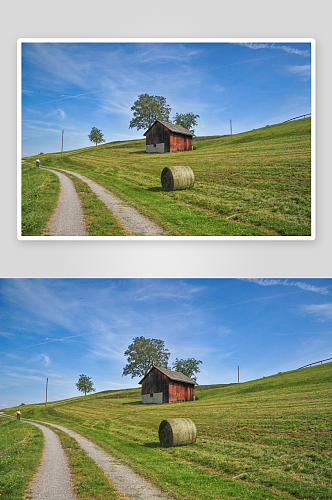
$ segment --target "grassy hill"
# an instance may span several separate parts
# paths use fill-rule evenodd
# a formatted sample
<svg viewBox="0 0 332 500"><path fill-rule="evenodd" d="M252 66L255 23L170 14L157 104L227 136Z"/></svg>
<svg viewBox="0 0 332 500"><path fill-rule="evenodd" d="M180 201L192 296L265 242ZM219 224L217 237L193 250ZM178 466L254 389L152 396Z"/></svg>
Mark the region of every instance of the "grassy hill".
<svg viewBox="0 0 332 500"><path fill-rule="evenodd" d="M116 142L64 153L62 157L58 154L49 154L40 156L42 166L68 169L82 174L94 180L129 202L164 228L165 235L186 236L307 236L311 234L311 122L309 118L275 125L235 135L210 138L196 138L193 151L159 155L145 154L145 140ZM160 177L163 167L174 165L189 165L195 173L195 185L191 189L172 192L162 192ZM35 156L25 160L34 161Z"/></svg>
<svg viewBox="0 0 332 500"><path fill-rule="evenodd" d="M332 425L331 396L332 362L321 365L279 374L250 382L219 387L211 387L197 391L197 401L165 405L142 405L139 390L111 391L50 405L28 405L21 409L24 417L62 424L86 436L122 460L177 499L227 500L232 499L254 500L279 499L298 499L325 500L332 499L332 462L331 443ZM162 419L185 417L193 419L198 431L197 442L188 446L173 448L161 448L158 439L158 428ZM6 413L13 414L16 409L8 409Z"/></svg>

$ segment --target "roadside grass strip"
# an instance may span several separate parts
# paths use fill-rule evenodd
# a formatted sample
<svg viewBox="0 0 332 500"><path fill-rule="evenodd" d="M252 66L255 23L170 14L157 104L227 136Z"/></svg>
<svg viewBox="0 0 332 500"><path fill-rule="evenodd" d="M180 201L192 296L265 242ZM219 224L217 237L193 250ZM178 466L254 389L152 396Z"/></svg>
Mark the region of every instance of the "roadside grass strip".
<svg viewBox="0 0 332 500"><path fill-rule="evenodd" d="M41 430L30 424L4 417L0 417L0 500L21 500L27 491L30 482L39 465L41 459L43 447L43 436Z"/></svg>
<svg viewBox="0 0 332 500"><path fill-rule="evenodd" d="M178 236L310 236L311 230L311 118L307 118L234 135L194 141L194 150L167 154L145 154L145 141L128 141L120 145L111 144L69 152L65 155L50 154L43 157L43 165L77 172L96 182L132 205L140 212L162 226L169 235ZM172 165L187 165L194 171L195 183L193 188L179 191L163 192L160 177L163 168Z"/></svg>
<svg viewBox="0 0 332 500"><path fill-rule="evenodd" d="M74 490L79 500L125 500L129 497L125 496L115 488L102 470L95 462L79 445L75 439L57 428L50 427L59 437L63 449L68 459L71 472Z"/></svg>
<svg viewBox="0 0 332 500"><path fill-rule="evenodd" d="M198 391L198 399L192 402L163 405L142 405L139 392L123 391L95 394L88 398L73 400L46 408L42 405L29 406L24 409L26 417L55 423L73 430L86 437L128 465L135 471L168 494L179 500L272 500L277 499L332 500L332 456L331 451L332 429L331 394L332 362L318 366L282 373L249 382L221 387L211 387ZM192 445L170 448L161 448L158 437L158 428L163 419L189 417L196 425L198 434L197 441Z"/></svg>
<svg viewBox="0 0 332 500"><path fill-rule="evenodd" d="M95 195L87 184L73 175L66 174L74 183L75 188L81 201L85 217L86 228L90 236L125 236L129 234L121 225L108 207Z"/></svg>
<svg viewBox="0 0 332 500"><path fill-rule="evenodd" d="M60 190L60 185L58 177L53 173L24 162L22 165L22 195L21 218L21 232L22 236L38 236L42 235L49 219L56 206Z"/></svg>

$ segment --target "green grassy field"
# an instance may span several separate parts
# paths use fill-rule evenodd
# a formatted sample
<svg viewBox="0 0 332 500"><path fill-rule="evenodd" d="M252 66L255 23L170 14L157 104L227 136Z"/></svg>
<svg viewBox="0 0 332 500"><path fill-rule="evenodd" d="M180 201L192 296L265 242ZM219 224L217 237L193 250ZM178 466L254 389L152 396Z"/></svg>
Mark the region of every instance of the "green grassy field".
<svg viewBox="0 0 332 500"><path fill-rule="evenodd" d="M44 231L48 221L56 205L58 199L60 187L58 178L55 174L39 168L31 163L22 163L22 192L21 215L21 232L22 236L40 236Z"/></svg>
<svg viewBox="0 0 332 500"><path fill-rule="evenodd" d="M41 165L71 170L87 176L117 194L164 228L165 235L182 236L309 236L311 232L311 122L309 118L275 125L235 135L195 140L193 151L159 155L145 154L145 140L112 143L65 153L62 157L58 154L41 155ZM162 192L160 177L163 167L173 165L189 165L195 173L195 185L191 189L172 192Z"/></svg>
<svg viewBox="0 0 332 500"><path fill-rule="evenodd" d="M30 481L38 466L42 456L43 442L42 432L36 426L12 419L4 417L0 417L0 494L1 500L21 500L27 490Z"/></svg>
<svg viewBox="0 0 332 500"><path fill-rule="evenodd" d="M42 405L32 405L24 407L24 417L62 424L86 436L114 455L120 458L138 472L177 499L227 500L231 499L244 500L289 499L332 500L332 454L331 449L332 425L331 396L332 362L317 366L279 374L254 381L221 387L212 387L196 391L197 401L165 405L143 405L140 400L139 389L130 391L95 394L66 402L62 401L46 408ZM197 442L188 446L172 448L161 448L158 438L159 423L165 418L190 417L196 425L198 432ZM12 414L16 409L8 409L8 413Z"/></svg>

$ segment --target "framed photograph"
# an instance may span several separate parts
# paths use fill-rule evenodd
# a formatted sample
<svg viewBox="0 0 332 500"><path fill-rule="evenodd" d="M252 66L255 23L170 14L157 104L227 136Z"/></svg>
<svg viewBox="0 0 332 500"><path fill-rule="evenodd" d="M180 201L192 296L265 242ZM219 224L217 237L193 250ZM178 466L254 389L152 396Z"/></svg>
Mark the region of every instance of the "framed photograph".
<svg viewBox="0 0 332 500"><path fill-rule="evenodd" d="M17 44L18 160L18 202L17 235L19 240L137 239L166 240L314 240L316 235L315 214L315 39L291 39L234 38L226 39L60 39L20 39Z"/></svg>

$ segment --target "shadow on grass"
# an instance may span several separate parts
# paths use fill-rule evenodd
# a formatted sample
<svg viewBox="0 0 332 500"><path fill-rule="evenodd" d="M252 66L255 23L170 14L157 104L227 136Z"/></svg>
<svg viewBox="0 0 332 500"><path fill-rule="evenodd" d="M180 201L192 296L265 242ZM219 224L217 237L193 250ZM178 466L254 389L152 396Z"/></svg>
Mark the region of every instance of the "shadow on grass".
<svg viewBox="0 0 332 500"><path fill-rule="evenodd" d="M151 192L162 192L163 190L163 188L161 187L153 187L145 189Z"/></svg>
<svg viewBox="0 0 332 500"><path fill-rule="evenodd" d="M143 446L147 448L153 449L157 448L161 448L160 442L155 442L151 443L145 443Z"/></svg>
<svg viewBox="0 0 332 500"><path fill-rule="evenodd" d="M143 403L141 401L138 401L134 402L127 402L122 404L125 405L130 405L130 406L134 405L134 406L138 405L142 405Z"/></svg>

